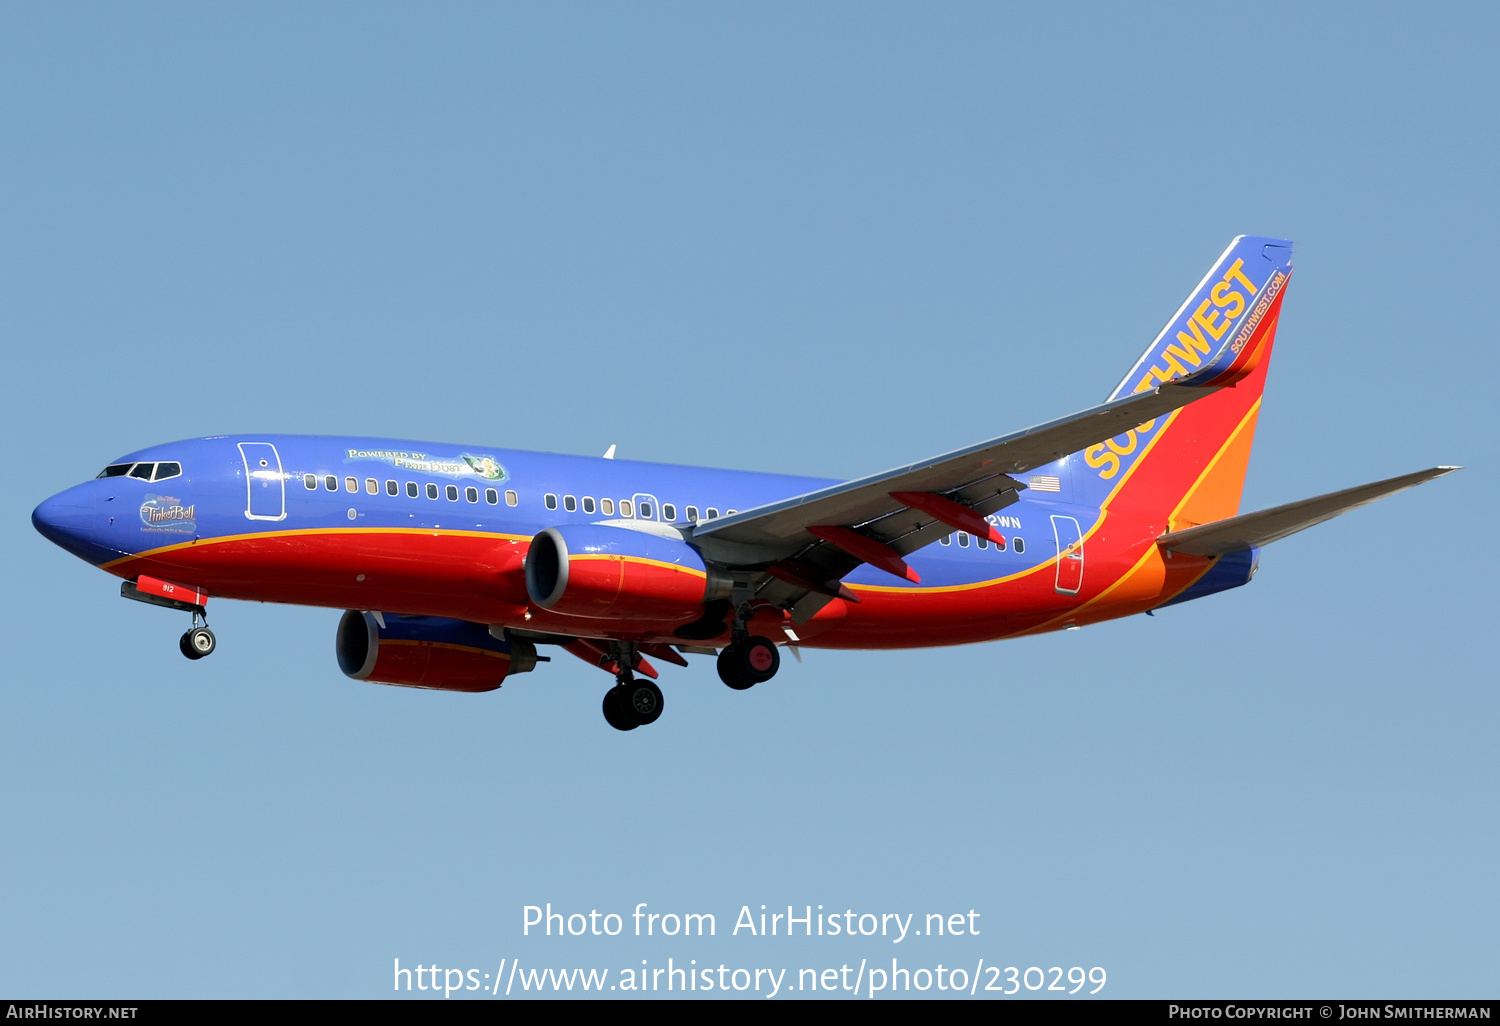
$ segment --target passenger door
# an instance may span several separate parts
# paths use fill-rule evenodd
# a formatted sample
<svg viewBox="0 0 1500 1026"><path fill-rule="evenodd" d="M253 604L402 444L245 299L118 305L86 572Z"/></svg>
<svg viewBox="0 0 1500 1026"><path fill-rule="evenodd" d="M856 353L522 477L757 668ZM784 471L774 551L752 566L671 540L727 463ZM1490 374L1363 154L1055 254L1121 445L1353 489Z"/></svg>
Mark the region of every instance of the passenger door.
<svg viewBox="0 0 1500 1026"><path fill-rule="evenodd" d="M247 500L246 515L248 519L278 521L285 519L285 477L279 455L273 444L264 442L240 442L238 446L245 468L247 488Z"/></svg>
<svg viewBox="0 0 1500 1026"><path fill-rule="evenodd" d="M1079 523L1074 517L1054 514L1051 518L1057 547L1058 558L1055 585L1056 592L1068 595L1076 595L1081 588L1084 567L1083 544Z"/></svg>

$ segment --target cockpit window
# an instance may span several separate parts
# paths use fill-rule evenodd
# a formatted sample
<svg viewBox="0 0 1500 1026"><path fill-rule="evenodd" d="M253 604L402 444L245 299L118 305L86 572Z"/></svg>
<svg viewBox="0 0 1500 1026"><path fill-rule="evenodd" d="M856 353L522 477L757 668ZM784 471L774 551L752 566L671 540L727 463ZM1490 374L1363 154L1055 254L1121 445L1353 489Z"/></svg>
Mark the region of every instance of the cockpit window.
<svg viewBox="0 0 1500 1026"><path fill-rule="evenodd" d="M160 481L179 476L183 473L179 462L143 463L123 463L106 466L96 477L96 479L112 478L127 476L146 481Z"/></svg>

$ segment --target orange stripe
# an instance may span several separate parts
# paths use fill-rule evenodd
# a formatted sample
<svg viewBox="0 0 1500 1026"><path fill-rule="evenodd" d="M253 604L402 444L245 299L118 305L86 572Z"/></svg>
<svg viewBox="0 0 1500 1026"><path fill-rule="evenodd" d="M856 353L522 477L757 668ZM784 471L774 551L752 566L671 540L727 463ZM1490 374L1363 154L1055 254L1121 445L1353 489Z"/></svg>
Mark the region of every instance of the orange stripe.
<svg viewBox="0 0 1500 1026"><path fill-rule="evenodd" d="M1045 630L1051 625L1059 625L1077 617L1080 612L1101 601L1124 585L1138 572L1156 551L1154 545L1147 548L1135 565L1095 596L1038 626L1006 637L1014 637ZM1101 514L1097 522L1083 537L1084 543L1104 525L1108 516L1110 503L1175 421L1182 407L1170 414L1160 430L1155 434L1101 504ZM882 586L850 585L853 590L875 592L937 592L970 590L1003 583L1045 570L1056 565L1059 557L1054 557L1041 565L1009 576L969 585L925 588L905 588ZM1178 510L1196 490L1245 426L1258 411L1261 401L1258 396L1251 408L1203 471L1179 504ZM1213 560L1185 585L1155 604L1160 605L1193 586L1218 560Z"/></svg>
<svg viewBox="0 0 1500 1026"><path fill-rule="evenodd" d="M1246 427L1253 424L1263 400L1258 396L1253 404L1189 489L1174 509L1169 519L1169 530L1178 529L1174 526L1176 521L1203 484L1207 481L1217 465L1234 444Z"/></svg>
<svg viewBox="0 0 1500 1026"><path fill-rule="evenodd" d="M326 535L364 534L369 535L429 535L435 537L471 537L493 539L500 541L530 541L532 536L489 532L415 528L373 528L341 527L258 532L199 539L169 545L132 554L101 564L101 568L107 570L135 559L154 558L166 553L188 548L211 546L254 539L269 539Z"/></svg>
<svg viewBox="0 0 1500 1026"><path fill-rule="evenodd" d="M701 578L706 578L706 572L672 563L640 557L617 554L581 554L570 556L570 562L574 560L583 561L616 560L682 572Z"/></svg>
<svg viewBox="0 0 1500 1026"><path fill-rule="evenodd" d="M1122 574L1112 583L1097 595L1043 623L1018 633L1024 634L1047 631L1052 625L1060 625L1076 618L1080 612L1101 601L1121 586L1133 575L1140 570L1153 553L1153 549L1148 549L1131 569Z"/></svg>

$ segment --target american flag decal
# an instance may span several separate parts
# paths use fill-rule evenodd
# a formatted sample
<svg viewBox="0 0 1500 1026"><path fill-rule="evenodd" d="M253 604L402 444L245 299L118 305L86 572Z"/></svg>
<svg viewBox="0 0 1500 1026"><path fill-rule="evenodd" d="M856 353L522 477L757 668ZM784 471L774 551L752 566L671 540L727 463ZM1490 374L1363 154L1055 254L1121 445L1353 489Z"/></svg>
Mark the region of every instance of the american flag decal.
<svg viewBox="0 0 1500 1026"><path fill-rule="evenodd" d="M1031 490L1042 492L1060 492L1060 479L1056 476L1030 476L1028 486Z"/></svg>

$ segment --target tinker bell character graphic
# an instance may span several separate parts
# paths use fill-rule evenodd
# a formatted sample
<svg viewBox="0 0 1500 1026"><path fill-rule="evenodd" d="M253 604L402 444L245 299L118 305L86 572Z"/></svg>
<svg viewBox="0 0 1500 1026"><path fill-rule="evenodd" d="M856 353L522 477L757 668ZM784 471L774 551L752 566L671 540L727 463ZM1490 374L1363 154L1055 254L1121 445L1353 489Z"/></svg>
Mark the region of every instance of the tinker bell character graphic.
<svg viewBox="0 0 1500 1026"><path fill-rule="evenodd" d="M471 456L466 454L462 457L470 467L480 476L487 480L499 480L507 476L504 468L495 460L491 457L485 456Z"/></svg>

